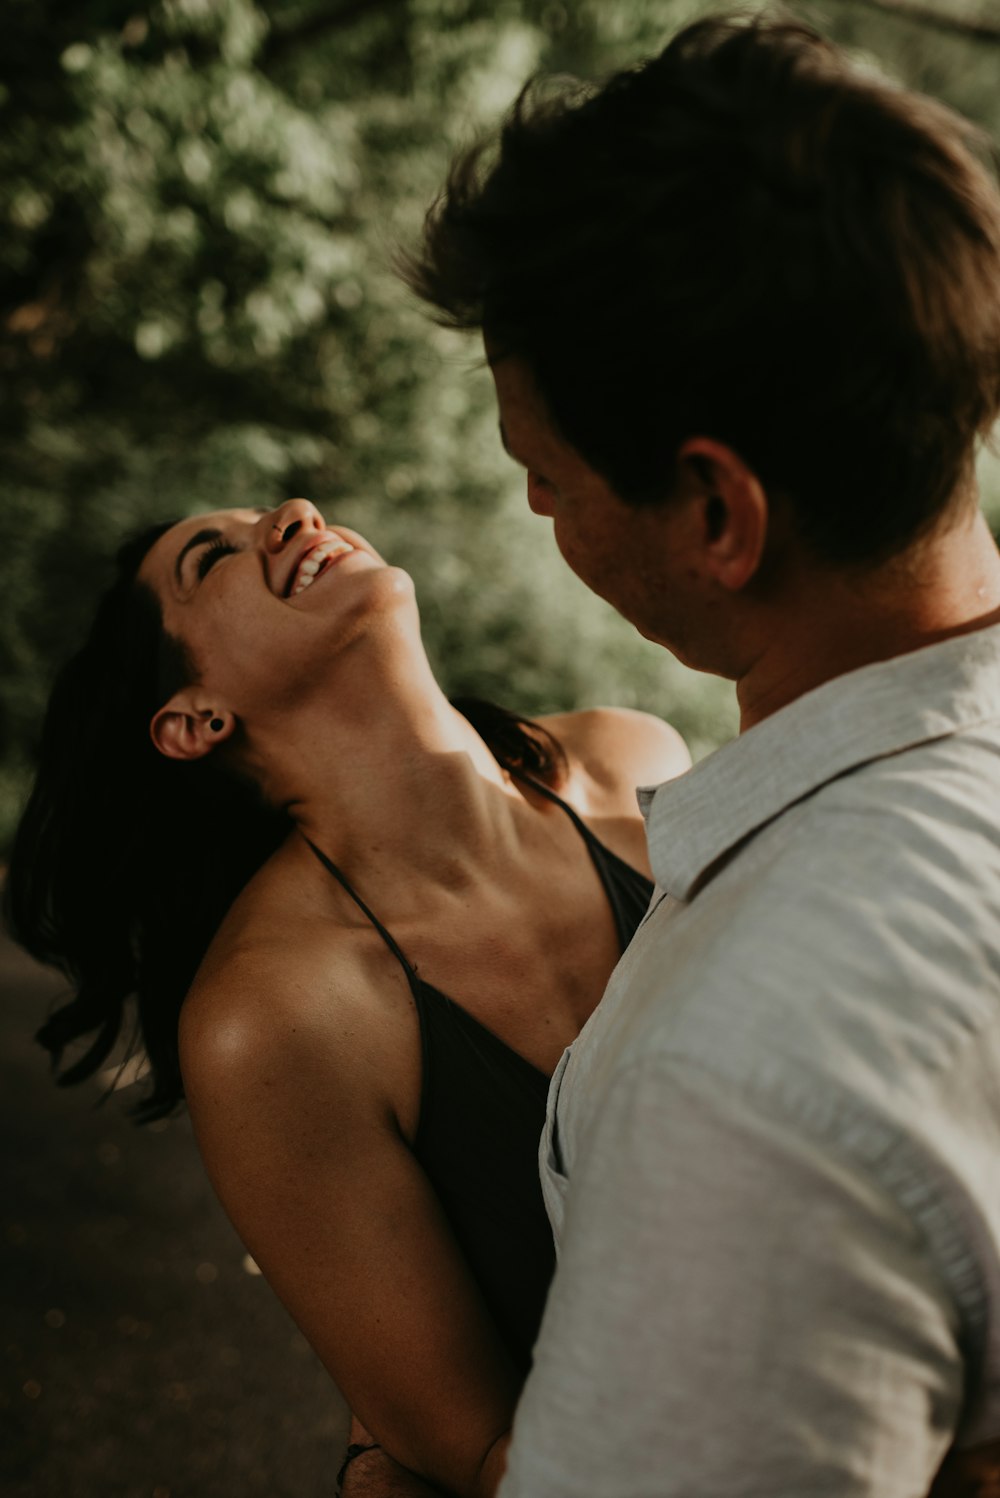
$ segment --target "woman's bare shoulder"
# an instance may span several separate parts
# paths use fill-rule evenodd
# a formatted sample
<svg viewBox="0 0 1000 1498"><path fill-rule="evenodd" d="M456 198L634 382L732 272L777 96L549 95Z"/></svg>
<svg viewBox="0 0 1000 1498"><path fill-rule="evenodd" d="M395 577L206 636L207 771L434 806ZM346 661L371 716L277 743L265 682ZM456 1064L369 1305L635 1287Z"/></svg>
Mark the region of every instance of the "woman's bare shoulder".
<svg viewBox="0 0 1000 1498"><path fill-rule="evenodd" d="M598 707L585 710L550 715L537 720L557 738L565 750L572 769L582 771L598 796L620 802L636 815L635 788L640 785L655 785L679 775L691 766L691 757L683 738L669 723L648 713L620 707Z"/></svg>
<svg viewBox="0 0 1000 1498"><path fill-rule="evenodd" d="M276 883L256 879L237 902L210 947L182 1009L179 1040L185 1091L194 1112L201 1097L224 1091L229 1095L295 1088L304 1068L343 1098L345 1086L355 1098L359 1087L389 1097L395 1082L393 1059L400 1051L400 1013L406 1010L395 991L388 994L372 973L371 944L316 910L296 907Z"/></svg>
<svg viewBox="0 0 1000 1498"><path fill-rule="evenodd" d="M352 1012L359 1007L360 974L352 972L349 958L334 963L304 924L279 938L275 933L260 932L250 937L217 939L206 956L182 1009L179 1038L182 1071L189 1102L205 1090L278 1082L297 1067L306 1051L324 1056L331 1071L335 1072L346 1034L350 1033Z"/></svg>

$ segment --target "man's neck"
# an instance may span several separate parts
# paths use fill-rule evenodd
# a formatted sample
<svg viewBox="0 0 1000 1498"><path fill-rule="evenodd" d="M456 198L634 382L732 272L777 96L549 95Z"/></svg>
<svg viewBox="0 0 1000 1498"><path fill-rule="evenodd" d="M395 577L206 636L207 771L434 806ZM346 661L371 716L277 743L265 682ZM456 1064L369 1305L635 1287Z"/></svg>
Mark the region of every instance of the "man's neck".
<svg viewBox="0 0 1000 1498"><path fill-rule="evenodd" d="M779 602L763 606L749 660L737 679L741 732L827 681L873 663L909 653L950 637L1000 622L1000 554L981 513L977 511L871 572L804 568L782 592Z"/></svg>

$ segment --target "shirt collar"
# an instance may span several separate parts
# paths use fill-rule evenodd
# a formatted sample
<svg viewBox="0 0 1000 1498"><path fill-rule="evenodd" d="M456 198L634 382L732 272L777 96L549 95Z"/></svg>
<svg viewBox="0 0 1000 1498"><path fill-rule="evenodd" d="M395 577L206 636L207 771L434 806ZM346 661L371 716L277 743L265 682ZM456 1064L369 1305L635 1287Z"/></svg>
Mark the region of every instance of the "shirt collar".
<svg viewBox="0 0 1000 1498"><path fill-rule="evenodd" d="M661 889L684 901L715 862L786 809L830 781L869 762L1000 716L1000 625L993 625L832 679L773 714L675 780L638 791L639 804L646 821L652 868Z"/></svg>

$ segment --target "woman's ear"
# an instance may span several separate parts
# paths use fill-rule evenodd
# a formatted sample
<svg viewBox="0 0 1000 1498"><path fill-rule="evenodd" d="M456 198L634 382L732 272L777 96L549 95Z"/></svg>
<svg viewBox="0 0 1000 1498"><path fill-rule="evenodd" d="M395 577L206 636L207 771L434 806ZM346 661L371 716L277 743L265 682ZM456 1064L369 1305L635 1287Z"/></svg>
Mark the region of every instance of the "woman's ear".
<svg viewBox="0 0 1000 1498"><path fill-rule="evenodd" d="M186 690L178 693L153 716L150 725L150 735L154 744L161 754L169 758L186 761L192 761L203 757L231 736L235 726L235 718L231 713L197 706L190 693Z"/></svg>
<svg viewBox="0 0 1000 1498"><path fill-rule="evenodd" d="M710 577L728 591L737 592L746 586L758 571L766 544L770 514L767 494L753 471L734 450L710 438L690 438L679 449L678 460L699 492L703 518L699 543L703 567Z"/></svg>

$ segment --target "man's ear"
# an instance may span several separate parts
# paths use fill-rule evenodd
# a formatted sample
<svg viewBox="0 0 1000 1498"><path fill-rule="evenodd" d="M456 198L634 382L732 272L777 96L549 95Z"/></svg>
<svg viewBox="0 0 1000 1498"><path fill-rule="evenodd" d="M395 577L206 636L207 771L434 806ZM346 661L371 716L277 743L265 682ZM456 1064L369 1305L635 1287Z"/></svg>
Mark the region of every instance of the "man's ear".
<svg viewBox="0 0 1000 1498"><path fill-rule="evenodd" d="M702 534L699 539L703 563L708 576L728 591L737 592L748 584L759 569L767 538L770 515L767 495L755 473L734 450L712 439L697 437L686 440L678 452L678 463L684 473L686 487L694 485L700 502Z"/></svg>
<svg viewBox="0 0 1000 1498"><path fill-rule="evenodd" d="M203 757L231 736L235 726L235 719L231 713L198 706L189 690L181 690L154 715L150 723L150 735L155 746L166 757L178 760L192 761Z"/></svg>

